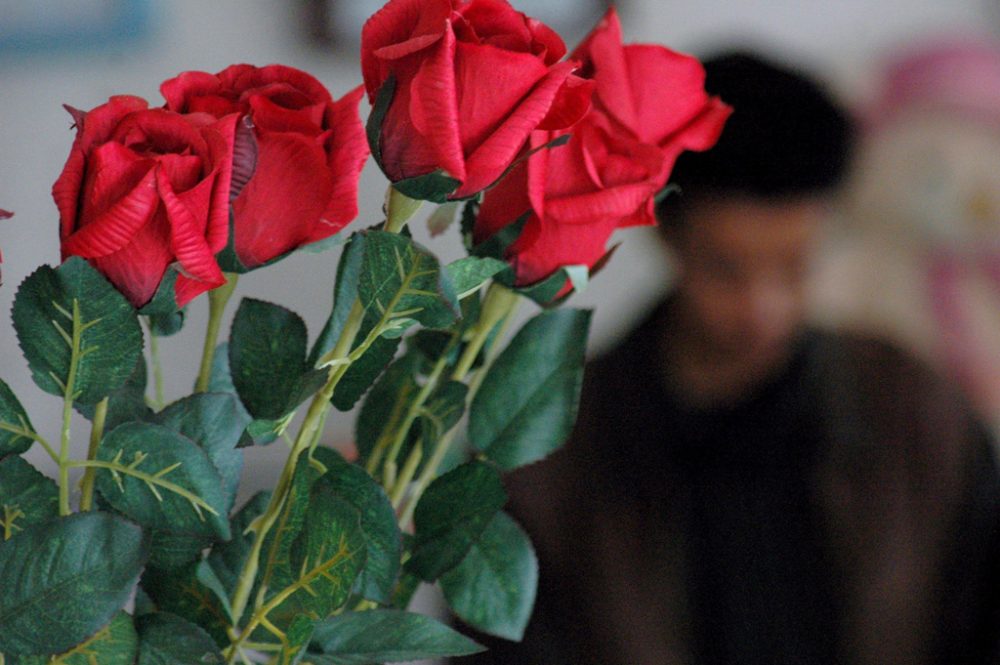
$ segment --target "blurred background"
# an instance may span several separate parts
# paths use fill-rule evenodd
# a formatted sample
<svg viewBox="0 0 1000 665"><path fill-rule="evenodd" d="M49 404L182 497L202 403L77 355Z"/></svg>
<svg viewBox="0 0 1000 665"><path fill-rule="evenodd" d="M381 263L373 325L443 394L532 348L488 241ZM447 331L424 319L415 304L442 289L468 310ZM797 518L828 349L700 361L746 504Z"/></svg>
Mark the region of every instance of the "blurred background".
<svg viewBox="0 0 1000 665"><path fill-rule="evenodd" d="M700 55L731 44L749 45L818 74L865 122L868 133L856 180L835 215L816 270L814 317L823 324L868 328L886 333L966 380L973 398L992 422L1000 423L1000 265L990 257L1000 225L1000 121L1000 75L1000 64L991 70L989 40L1000 34L1000 4L995 0L622 0L618 3L627 41L660 43ZM34 387L10 325L9 312L17 284L40 263L58 263L57 213L49 191L67 156L74 133L62 103L89 110L116 93L136 94L159 105L158 83L185 70L218 71L233 63L282 63L312 72L338 97L361 82L357 53L360 24L382 4L381 0L0 0L0 206L17 214L0 224L3 284L0 290L0 375L22 399L36 427L47 437L58 433L60 401ZM669 286L670 270L651 232L647 228L619 236L622 246L608 267L573 304L596 309L592 353L607 347ZM886 102L886 68L910 51L940 42L984 45L980 79L970 79L969 90L995 89L976 112L907 113L914 101L904 95ZM238 294L275 301L300 313L315 336L328 314L338 251L302 253L240 279ZM189 393L196 373L208 302L203 298L191 304L185 331L161 341L167 398ZM604 11L604 0L516 0L514 6L553 25L573 46ZM250 451L244 496L275 481L285 451L267 448ZM378 222L386 182L371 161L362 177L360 227ZM432 240L419 219L413 223L417 238L447 258L458 258L462 249L456 232ZM352 416L331 417L327 441L350 443ZM941 79L961 79L965 70L961 57ZM962 88L930 97L967 94Z"/></svg>

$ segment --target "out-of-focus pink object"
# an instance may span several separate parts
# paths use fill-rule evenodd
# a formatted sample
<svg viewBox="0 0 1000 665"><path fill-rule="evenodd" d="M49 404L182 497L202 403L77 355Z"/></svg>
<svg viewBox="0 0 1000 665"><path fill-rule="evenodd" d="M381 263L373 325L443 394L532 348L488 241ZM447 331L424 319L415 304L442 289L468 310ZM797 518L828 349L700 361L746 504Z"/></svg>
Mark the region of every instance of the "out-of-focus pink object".
<svg viewBox="0 0 1000 665"><path fill-rule="evenodd" d="M937 41L913 50L894 60L886 70L881 98L874 108L873 119L876 123L891 121L899 112L916 109L945 111L968 119L1000 124L1000 45L985 39L969 37L957 37Z"/></svg>
<svg viewBox="0 0 1000 665"><path fill-rule="evenodd" d="M858 234L828 258L817 289L817 315L828 322L885 333L940 366L961 383L987 419L1000 430L1000 43L979 37L951 36L911 46L887 63L877 95L862 115L869 122L846 198L846 214Z"/></svg>

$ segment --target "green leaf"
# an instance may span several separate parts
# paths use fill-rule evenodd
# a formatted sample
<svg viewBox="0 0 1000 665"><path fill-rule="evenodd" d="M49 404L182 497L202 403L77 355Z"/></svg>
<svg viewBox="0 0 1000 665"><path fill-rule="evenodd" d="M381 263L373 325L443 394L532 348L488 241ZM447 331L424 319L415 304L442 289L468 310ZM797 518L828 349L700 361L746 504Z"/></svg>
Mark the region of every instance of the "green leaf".
<svg viewBox="0 0 1000 665"><path fill-rule="evenodd" d="M303 614L324 619L345 604L366 559L366 540L360 525L360 513L349 503L341 498L325 483L316 483L312 489L303 527L290 552L290 567L277 569L270 588L279 595L288 597L268 614L269 620L279 627L290 625L296 616Z"/></svg>
<svg viewBox="0 0 1000 665"><path fill-rule="evenodd" d="M106 465L96 471L96 487L107 502L115 509L145 526L174 533L213 537L224 540L230 537L225 493L221 476L207 454L192 440L163 426L151 423L126 423L106 435L98 448L96 459Z"/></svg>
<svg viewBox="0 0 1000 665"><path fill-rule="evenodd" d="M401 180L394 182L392 186L401 193L412 199L428 201L440 204L448 203L448 197L458 189L462 181L450 176L446 171L439 169L430 173Z"/></svg>
<svg viewBox="0 0 1000 665"><path fill-rule="evenodd" d="M165 571L171 571L197 560L204 549L212 544L213 538L202 535L180 534L160 529L147 528L147 532L150 542L150 554L149 565Z"/></svg>
<svg viewBox="0 0 1000 665"><path fill-rule="evenodd" d="M519 287L513 286L513 275L508 275L504 282L516 292L546 307L550 307L563 303L571 294L584 291L589 281L589 269L584 265L571 265L561 267L547 277L533 284ZM570 292L559 295L568 284L571 288Z"/></svg>
<svg viewBox="0 0 1000 665"><path fill-rule="evenodd" d="M565 309L543 312L528 322L492 364L471 406L468 431L471 444L504 469L512 469L541 459L560 447L571 433L576 417L583 373L584 356L591 315L589 311Z"/></svg>
<svg viewBox="0 0 1000 665"><path fill-rule="evenodd" d="M108 396L108 407L105 419L104 431L109 431L126 422L140 420L147 420L154 414L145 401L145 395L147 380L147 371L145 359L140 357L132 373L124 384ZM96 410L96 405L83 405L79 404L75 408L86 418L92 421Z"/></svg>
<svg viewBox="0 0 1000 665"><path fill-rule="evenodd" d="M464 622L482 632L510 640L519 641L531 616L538 583L538 561L527 534L509 517L501 512L496 515L479 539L459 565L441 577L440 583L449 607Z"/></svg>
<svg viewBox="0 0 1000 665"><path fill-rule="evenodd" d="M234 318L228 350L232 381L245 408L256 419L279 419L288 414L326 382L327 370L312 370L306 363L307 335L306 326L298 315L280 306L254 299L243 298Z"/></svg>
<svg viewBox="0 0 1000 665"><path fill-rule="evenodd" d="M274 527L268 532L265 538L258 582L273 590L286 586L293 574L291 550L303 528L310 503L310 491L314 482L322 473L301 457L293 475L286 498L283 504ZM225 576L220 574L220 578L225 579Z"/></svg>
<svg viewBox="0 0 1000 665"><path fill-rule="evenodd" d="M227 515L234 503L243 466L243 454L237 447L243 432L250 423L250 419L234 395L221 393L202 393L189 396L170 405L154 417L155 422L183 435L195 442L204 450L222 478L226 498L225 506Z"/></svg>
<svg viewBox="0 0 1000 665"><path fill-rule="evenodd" d="M468 387L463 383L456 381L449 381L437 387L427 400L421 412L421 418L424 440L428 442L436 442L453 427L458 423L464 413Z"/></svg>
<svg viewBox="0 0 1000 665"><path fill-rule="evenodd" d="M84 641L105 626L127 601L145 562L147 554L140 527L108 513L89 512L69 516L27 528L9 540L0 544L0 567L5 582L0 586L0 652L14 654L61 653Z"/></svg>
<svg viewBox="0 0 1000 665"><path fill-rule="evenodd" d="M365 238L364 233L354 233L345 247L338 264L333 303L331 313L314 345L307 362L309 367L314 367L320 358L335 347L349 317L350 311L357 296L357 286L364 256Z"/></svg>
<svg viewBox="0 0 1000 665"><path fill-rule="evenodd" d="M10 455L17 455L23 453L31 447L33 440L28 434L35 432L26 412L13 392L5 382L0 379L0 458Z"/></svg>
<svg viewBox="0 0 1000 665"><path fill-rule="evenodd" d="M76 402L93 405L124 384L134 370L143 348L142 332L135 312L129 302L83 259L72 257L57 269L45 265L39 268L22 282L15 298L12 315L20 346L30 366L34 381L45 392L63 397L70 374L74 329L79 337L76 374L70 390Z"/></svg>
<svg viewBox="0 0 1000 665"><path fill-rule="evenodd" d="M151 333L159 337L168 337L174 335L182 330L186 319L186 310L182 309L171 313L153 314L148 316L148 323Z"/></svg>
<svg viewBox="0 0 1000 665"><path fill-rule="evenodd" d="M404 323L413 319L430 328L446 328L456 320L459 310L453 287L433 254L403 235L380 231L367 231L365 254L358 286L359 297L366 311L365 318L366 328L373 328L381 321L395 321Z"/></svg>
<svg viewBox="0 0 1000 665"><path fill-rule="evenodd" d="M416 382L416 375L421 363L420 354L409 353L393 362L369 392L362 406L355 424L355 438L360 460L364 462L368 460L375 449L382 445L388 445L382 439L391 437L404 420L410 400L415 396L419 388Z"/></svg>
<svg viewBox="0 0 1000 665"><path fill-rule="evenodd" d="M13 657L13 661L8 660L9 665L133 665L137 654L138 639L131 616L125 612L118 612L109 625L105 626L84 642L61 654L54 656L43 656Z"/></svg>
<svg viewBox="0 0 1000 665"><path fill-rule="evenodd" d="M430 485L418 504L414 513L415 539L413 554L406 564L406 569L427 581L433 581L461 562L507 499L497 470L489 464L474 461L462 465L438 478Z"/></svg>
<svg viewBox="0 0 1000 665"><path fill-rule="evenodd" d="M401 551L401 535L397 524L395 512L383 488L361 468L346 462L330 449L318 448L316 454L322 453L321 460L328 470L317 482L326 485L340 498L349 503L359 512L360 525L365 538L367 558L358 580L359 593L365 598L382 603L389 603L398 573Z"/></svg>
<svg viewBox="0 0 1000 665"><path fill-rule="evenodd" d="M369 665L373 663L390 663L423 659L464 656L484 651L483 647L459 633L427 616L398 610L381 609L362 612L350 612L318 624L313 635L313 649L319 649L319 654L310 653L310 660L316 665Z"/></svg>
<svg viewBox="0 0 1000 665"><path fill-rule="evenodd" d="M300 615L294 619L286 631L284 644L277 665L298 665L307 654L307 650L314 632L315 622L304 615Z"/></svg>
<svg viewBox="0 0 1000 665"><path fill-rule="evenodd" d="M239 575L252 547L255 535L246 531L253 520L264 513L270 499L270 492L264 490L254 495L233 517L231 523L232 538L228 541L215 544L207 559L216 576L222 584L227 597L232 597L238 583Z"/></svg>
<svg viewBox="0 0 1000 665"><path fill-rule="evenodd" d="M469 256L448 264L446 268L459 299L463 299L478 290L491 278L510 267L506 262L490 257Z"/></svg>
<svg viewBox="0 0 1000 665"><path fill-rule="evenodd" d="M28 526L45 522L58 516L58 486L21 457L12 456L0 461L0 533L5 541Z"/></svg>
<svg viewBox="0 0 1000 665"><path fill-rule="evenodd" d="M332 404L340 411L349 411L372 385L392 361L401 343L401 338L378 337L357 361L352 363L338 383L331 399Z"/></svg>
<svg viewBox="0 0 1000 665"><path fill-rule="evenodd" d="M202 628L174 615L163 612L141 616L135 620L139 638L139 653L137 665L167 665L222 664L224 660L212 638Z"/></svg>
<svg viewBox="0 0 1000 665"><path fill-rule="evenodd" d="M202 568L211 568L206 561L193 561L179 568L168 570L148 567L140 582L141 587L155 604L158 610L174 614L201 627L212 637L216 644L225 645L229 642L226 630L230 623L230 618L226 603L221 602L216 591L202 581L207 576Z"/></svg>
<svg viewBox="0 0 1000 665"><path fill-rule="evenodd" d="M478 204L472 202L467 205L463 212L463 230L471 254L480 257L488 257L503 261L507 250L520 236L532 213L527 212L477 245L472 245L475 220L478 210Z"/></svg>

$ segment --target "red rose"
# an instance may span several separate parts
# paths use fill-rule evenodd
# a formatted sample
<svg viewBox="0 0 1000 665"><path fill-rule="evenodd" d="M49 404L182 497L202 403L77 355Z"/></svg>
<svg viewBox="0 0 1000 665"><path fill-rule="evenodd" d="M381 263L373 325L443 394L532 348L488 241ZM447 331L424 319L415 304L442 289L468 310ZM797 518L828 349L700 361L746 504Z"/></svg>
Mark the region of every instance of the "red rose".
<svg viewBox="0 0 1000 665"><path fill-rule="evenodd" d="M374 103L378 92L391 74L395 80L395 91L382 123L378 150L381 168L393 183L441 170L462 183L450 196L460 198L475 194L496 181L511 164L534 129L556 130L573 125L589 108L591 85L572 75L577 63L560 61L566 50L562 39L547 26L514 10L505 0L392 0L368 20L362 31L362 69L369 98Z"/></svg>
<svg viewBox="0 0 1000 665"><path fill-rule="evenodd" d="M654 45L622 45L619 18L612 8L572 56L582 62L581 73L596 82L593 109L573 129L568 145L538 152L485 195L474 232L479 242L528 213L528 219L518 239L507 249L519 285L537 282L565 265L592 266L605 254L608 240L616 228L655 224L654 196L665 184L676 158L685 150L707 150L716 142L731 108L704 92L704 70L696 59ZM530 142L535 148L567 132L535 132Z"/></svg>
<svg viewBox="0 0 1000 665"><path fill-rule="evenodd" d="M66 107L74 117L77 134L68 159L52 191L60 214L62 259L75 255L86 258L138 308L150 302L171 264L179 270L174 292L180 307L196 296L226 282L213 255L226 246L228 234L228 195L231 178L235 115L218 120L203 114L184 116L161 109L149 109L146 100L130 96L117 96L87 113Z"/></svg>
<svg viewBox="0 0 1000 665"><path fill-rule="evenodd" d="M358 215L358 179L369 153L364 131L358 113L358 103L364 91L359 87L335 102L321 83L305 72L276 64L260 68L236 64L214 75L203 72L186 72L163 83L161 89L170 110L186 113L205 112L219 118L233 112L243 115L237 131L232 193L234 220L234 246L237 257L246 268L255 268L301 246L322 240L338 232Z"/></svg>

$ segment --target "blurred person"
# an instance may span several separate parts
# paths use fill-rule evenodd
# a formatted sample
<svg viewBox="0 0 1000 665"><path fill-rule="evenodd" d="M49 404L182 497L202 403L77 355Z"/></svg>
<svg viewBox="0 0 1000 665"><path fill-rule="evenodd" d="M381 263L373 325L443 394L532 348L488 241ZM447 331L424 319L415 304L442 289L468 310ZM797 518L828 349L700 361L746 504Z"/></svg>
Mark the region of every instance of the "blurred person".
<svg viewBox="0 0 1000 665"><path fill-rule="evenodd" d="M521 644L488 640L490 651L464 662L509 665L814 664L995 663L1000 623L1000 484L988 434L950 387L911 357L880 341L814 330L805 323L807 270L827 204L845 172L852 139L852 123L810 78L747 53L728 53L706 60L707 90L736 109L715 150L681 156L673 176L682 193L665 198L659 208L662 233L679 273L673 291L619 347L588 365L577 426L571 441L551 458L510 475L511 509L535 541L540 562L540 586L533 617Z"/></svg>
<svg viewBox="0 0 1000 665"><path fill-rule="evenodd" d="M857 163L847 187L846 221L849 233L825 261L817 282L817 315L832 325L880 332L943 370L960 383L986 421L1000 432L1000 42L970 36L940 38L913 45L890 60L879 78L875 99L869 106Z"/></svg>

